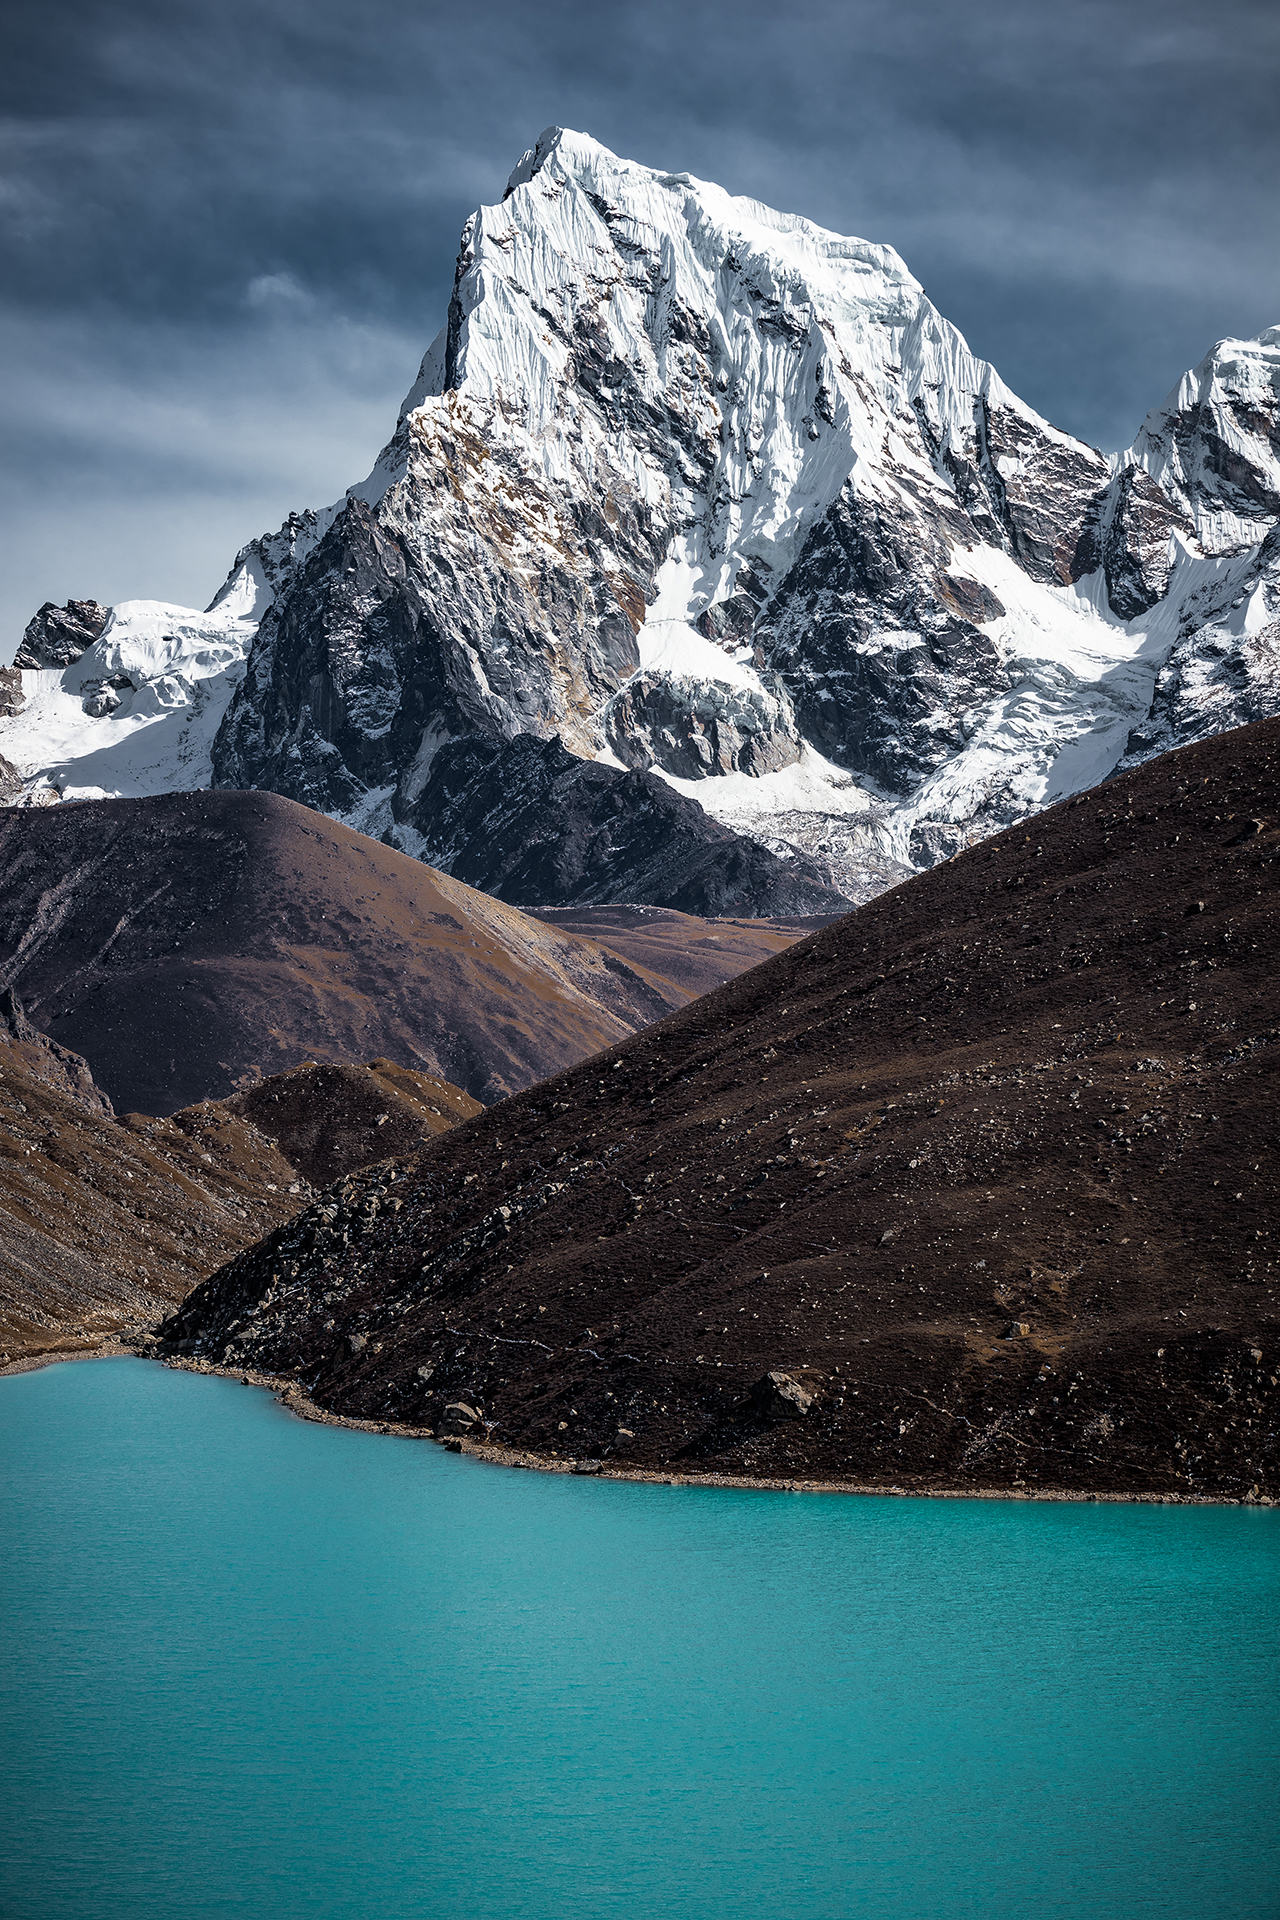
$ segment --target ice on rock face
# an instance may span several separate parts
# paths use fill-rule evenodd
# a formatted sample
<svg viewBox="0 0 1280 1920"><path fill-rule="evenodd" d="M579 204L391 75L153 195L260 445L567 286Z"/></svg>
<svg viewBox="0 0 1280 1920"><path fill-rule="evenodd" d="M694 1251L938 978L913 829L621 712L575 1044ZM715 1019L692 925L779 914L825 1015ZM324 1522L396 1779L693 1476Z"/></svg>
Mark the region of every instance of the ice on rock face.
<svg viewBox="0 0 1280 1920"><path fill-rule="evenodd" d="M339 810L350 803L351 776L383 785L413 764L417 741L394 764L349 726L365 683L422 694L424 606L435 707L420 726L450 736L557 732L574 751L680 776L705 775L700 801L715 812L723 773L794 763L806 737L875 795L896 784L878 734L919 723L914 712L877 716L869 731L839 694L850 661L880 652L878 633L906 631L898 650L931 652L931 710L941 710L953 655L991 692L1004 684L981 627L998 606L963 565L945 575L953 551L992 540L1029 574L1056 585L1071 578L1077 500L1107 483L1108 465L1026 409L935 309L892 249L842 237L701 182L624 162L583 136L549 128L513 172L502 204L478 210L464 229L447 329L428 354L388 448L359 490L415 587L410 620L352 604L333 617L334 586L351 576L350 554L318 573L310 604L268 614L247 681L219 742L216 777L276 785ZM278 634L291 613L310 636L322 619L344 635L340 660L308 645L308 673L328 674L338 722L313 739L314 717L281 707L275 726L262 725L299 663ZM711 745L706 713L735 706L749 733ZM1073 608L1043 598L1043 623L1070 629ZM830 539L833 511L851 528L852 556ZM902 762L928 770L938 758L936 738ZM922 580L912 555L923 546L934 562ZM877 559L868 567L866 524L873 519ZM909 630L891 597L913 607ZM828 619L807 617L816 594Z"/></svg>
<svg viewBox="0 0 1280 1920"><path fill-rule="evenodd" d="M242 551L208 615L132 611L91 650L97 682L60 686L64 722L31 707L0 726L0 750L42 779L107 784L126 761L106 746L184 721L187 782L270 787L373 830L431 837L421 798L449 784L431 768L446 748L450 781L521 736L561 743L609 777L650 770L722 822L777 849L813 851L853 898L1104 776L1123 759L1279 704L1274 635L1280 565L1270 533L1280 513L1280 330L1218 345L1113 460L1053 427L1015 396L935 308L894 250L618 157L584 135L549 127L517 163L500 204L478 208L463 229L449 310L372 471L328 509L300 514Z"/></svg>
<svg viewBox="0 0 1280 1920"><path fill-rule="evenodd" d="M1255 546L1280 514L1280 327L1273 327L1252 340L1220 340L1196 368L1186 374L1162 406L1147 416L1127 458L1154 480L1166 498L1187 516L1201 550L1209 554L1238 553Z"/></svg>
<svg viewBox="0 0 1280 1920"><path fill-rule="evenodd" d="M292 513L277 532L261 536L237 553L227 578L207 611L257 622L293 572L316 546L339 512L343 503L337 503L318 513L310 509L300 513Z"/></svg>

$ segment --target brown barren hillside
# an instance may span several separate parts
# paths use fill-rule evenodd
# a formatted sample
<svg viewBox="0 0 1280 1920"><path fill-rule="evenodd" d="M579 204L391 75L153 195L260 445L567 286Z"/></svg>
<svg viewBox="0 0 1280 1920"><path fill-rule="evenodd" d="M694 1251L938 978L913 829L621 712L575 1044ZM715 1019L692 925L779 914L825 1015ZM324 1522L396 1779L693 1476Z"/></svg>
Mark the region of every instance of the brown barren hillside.
<svg viewBox="0 0 1280 1920"><path fill-rule="evenodd" d="M55 1352L95 1351L121 1335L142 1334L218 1264L296 1211L319 1185L390 1154L403 1153L480 1110L476 1101L444 1083L379 1060L367 1066L306 1065L219 1103L206 1102L161 1120L134 1113L117 1120L83 1062L32 1030L11 995L0 996L0 1366Z"/></svg>
<svg viewBox="0 0 1280 1920"><path fill-rule="evenodd" d="M207 791L147 799L74 803L0 813L0 986L16 987L34 1024L88 1060L117 1107L164 1113L206 1097L221 1097L309 1057L336 1062L380 1056L453 1083L484 1102L499 1098L624 1037L690 999L696 989L509 907L274 793ZM725 932L721 948L742 947L736 971L758 958L769 934L752 924ZM687 920L697 938L708 923Z"/></svg>
<svg viewBox="0 0 1280 1920"><path fill-rule="evenodd" d="M308 1062L285 1074L273 1076L217 1103L204 1103L192 1113L210 1112L247 1123L272 1140L303 1180L318 1188L376 1160L404 1154L481 1111L480 1103L454 1086L381 1058L362 1065Z"/></svg>
<svg viewBox="0 0 1280 1920"><path fill-rule="evenodd" d="M1280 846L1280 722L1269 721L1172 754L922 874L632 1040L488 1112L409 1160L357 1176L211 1278L165 1332L191 1356L294 1376L320 1406L344 1415L481 1435L532 1457L650 1470L950 1489L1006 1488L1262 1499L1280 1494L1277 1197L1280 998L1275 969Z"/></svg>

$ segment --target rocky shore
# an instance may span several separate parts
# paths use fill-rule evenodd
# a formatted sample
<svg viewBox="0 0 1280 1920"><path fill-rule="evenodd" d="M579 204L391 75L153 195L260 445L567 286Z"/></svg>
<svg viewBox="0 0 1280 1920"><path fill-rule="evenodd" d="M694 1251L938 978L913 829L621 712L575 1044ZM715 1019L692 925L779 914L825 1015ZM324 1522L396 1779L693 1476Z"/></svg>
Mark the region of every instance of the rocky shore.
<svg viewBox="0 0 1280 1920"><path fill-rule="evenodd" d="M971 1498L1083 1503L1276 1506L1280 1501L1267 1494L1246 1495L1239 1499L1178 1492L1095 1492L1064 1488L957 1488L947 1485L905 1485L819 1477L768 1477L718 1472L666 1471L620 1466L609 1459L549 1455L463 1436L439 1436L433 1429L393 1421L365 1420L333 1413L309 1398L292 1379L257 1372L228 1369L202 1360L165 1354L155 1356L170 1368L234 1380L244 1385L273 1393L284 1410L305 1421L405 1439L431 1442L483 1463L504 1468L668 1486L737 1488L751 1490L857 1495L866 1497L964 1499ZM78 1355L50 1353L0 1369L0 1377L66 1359L104 1357L152 1357L153 1343L149 1337L130 1345L105 1341L96 1353Z"/></svg>

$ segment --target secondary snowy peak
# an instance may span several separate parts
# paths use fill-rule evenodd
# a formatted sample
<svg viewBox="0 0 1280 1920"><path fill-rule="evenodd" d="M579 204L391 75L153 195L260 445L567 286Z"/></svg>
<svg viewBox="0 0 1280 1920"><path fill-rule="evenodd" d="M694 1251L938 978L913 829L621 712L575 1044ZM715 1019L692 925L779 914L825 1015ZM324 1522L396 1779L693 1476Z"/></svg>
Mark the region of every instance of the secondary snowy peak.
<svg viewBox="0 0 1280 1920"><path fill-rule="evenodd" d="M107 612L99 637L70 662L20 670L16 700L0 724L0 752L19 769L21 802L40 805L67 799L134 797L209 785L212 744L242 671L256 625L221 606L207 613L165 603L139 600L119 603Z"/></svg>
<svg viewBox="0 0 1280 1920"><path fill-rule="evenodd" d="M1162 406L1149 413L1126 459L1149 475L1165 496L1190 521L1200 548L1208 554L1233 554L1256 546L1280 514L1280 327L1273 327L1251 340L1226 339L1217 343L1195 369L1184 375Z"/></svg>

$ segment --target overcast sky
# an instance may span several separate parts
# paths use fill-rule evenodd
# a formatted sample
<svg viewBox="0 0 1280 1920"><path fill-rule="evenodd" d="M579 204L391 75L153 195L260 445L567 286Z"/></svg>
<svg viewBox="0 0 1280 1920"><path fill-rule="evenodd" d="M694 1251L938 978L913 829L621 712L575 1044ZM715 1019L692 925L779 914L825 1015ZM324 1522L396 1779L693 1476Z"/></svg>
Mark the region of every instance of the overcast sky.
<svg viewBox="0 0 1280 1920"><path fill-rule="evenodd" d="M939 306L1028 402L1061 426L1108 450L1128 442L1144 414L1215 339L1280 323L1280 4L1267 0L805 0L801 4L456 0L448 6L369 0L8 0L0 83L3 112L0 450L5 561L0 583L0 662L43 599L153 597L205 605L239 546L296 507L324 504L369 468L447 304L459 228L473 206L497 199L518 155L548 123L578 127L634 160L699 176L899 250Z"/></svg>

